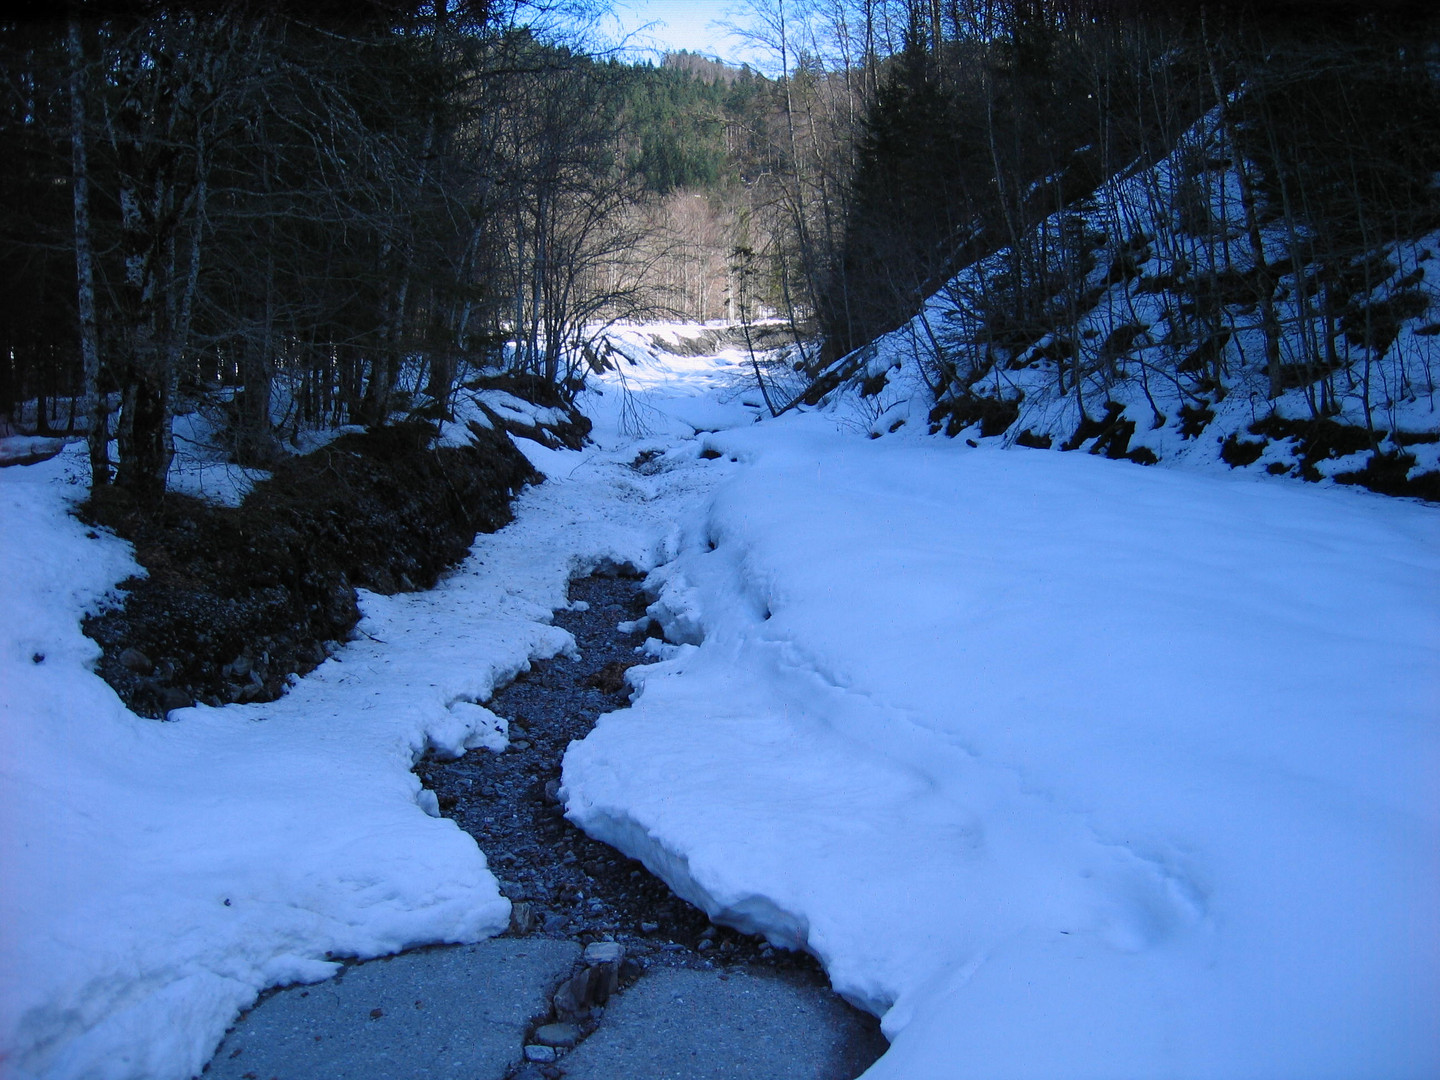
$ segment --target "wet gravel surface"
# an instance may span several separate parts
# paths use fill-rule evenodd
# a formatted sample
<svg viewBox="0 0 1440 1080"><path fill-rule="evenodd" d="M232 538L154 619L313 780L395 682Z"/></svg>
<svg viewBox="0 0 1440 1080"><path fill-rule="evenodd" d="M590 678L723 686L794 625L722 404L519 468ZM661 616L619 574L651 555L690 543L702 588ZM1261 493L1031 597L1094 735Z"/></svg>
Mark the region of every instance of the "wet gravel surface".
<svg viewBox="0 0 1440 1080"><path fill-rule="evenodd" d="M626 707L629 696L623 670L649 660L639 651L644 633L619 634L617 623L644 618L646 602L638 577L597 575L571 582L570 601L583 601L587 610L557 610L553 620L576 636L580 660L560 656L538 664L493 696L486 706L510 721L510 748L501 755L481 748L453 761L423 759L415 768L423 783L436 792L442 812L475 837L516 910L511 932L574 939L582 945L607 938L621 942L637 969L657 964L704 969L739 967L780 973L823 986L829 984L817 961L808 954L770 947L764 940L711 924L705 914L674 894L638 862L589 837L565 820L556 796L564 751L571 740L584 737L601 714Z"/></svg>

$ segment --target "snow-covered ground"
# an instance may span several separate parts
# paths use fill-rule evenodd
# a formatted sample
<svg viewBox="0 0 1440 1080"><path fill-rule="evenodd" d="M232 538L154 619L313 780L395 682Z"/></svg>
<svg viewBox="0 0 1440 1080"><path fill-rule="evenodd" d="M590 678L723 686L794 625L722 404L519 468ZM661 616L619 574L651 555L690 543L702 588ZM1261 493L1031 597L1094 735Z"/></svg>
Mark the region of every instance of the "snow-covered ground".
<svg viewBox="0 0 1440 1080"><path fill-rule="evenodd" d="M355 640L275 703L177 711L166 724L137 718L91 670L99 650L80 630L80 619L137 569L124 542L88 530L68 514L87 480L83 443L40 465L0 469L0 864L0 1077L185 1078L200 1070L234 1016L269 985L324 977L336 967L329 957L384 955L420 943L476 940L506 928L509 908L475 843L450 821L431 817L411 765L426 746L504 745L502 723L478 703L532 660L574 646L569 634L550 625L551 610L564 605L567 580L605 559L650 569L674 553L680 518L720 471L642 476L630 469L634 438L617 433L623 406L673 443L694 430L663 412L665 398L692 405L699 387L684 380L668 389L657 368L645 401L595 395L599 415L613 401L613 421L586 453L562 453L521 442L552 480L521 495L512 527L477 539L471 557L432 592L392 597L361 595L364 617ZM731 362L710 360L710 380L722 385ZM681 444L673 455L696 460L699 445Z"/></svg>
<svg viewBox="0 0 1440 1080"><path fill-rule="evenodd" d="M867 1076L1391 1077L1440 1075L1440 519L1434 508L1351 491L1273 484L903 434L870 442L825 412L760 423L744 356L657 357L645 329L616 334L625 362L586 397L597 443L581 452L524 447L550 480L520 497L515 525L477 540L471 557L430 594L363 598L362 635L276 703L176 712L166 725L130 716L98 677L78 618L133 568L125 547L66 516L84 465L80 446L43 465L0 470L0 821L0 1075L185 1078L202 1065L232 1016L269 983L324 976L330 956L381 954L421 942L471 940L504 926L507 906L470 838L430 815L409 765L425 745L501 744L483 702L498 680L572 643L547 622L568 577L605 558L653 570L654 612L676 641L663 664L633 671L640 694L566 755L565 788L571 819L639 858L719 918L819 955L842 993L883 1015L894 1046Z"/></svg>
<svg viewBox="0 0 1440 1080"><path fill-rule="evenodd" d="M1440 517L1429 507L1333 491L1276 487L1028 450L971 450L950 440L862 440L810 418L709 437L748 466L691 526L680 557L652 575L662 594L652 609L674 638L697 643L647 670L636 708L609 716L566 756L565 785L571 820L644 861L716 918L818 954L841 993L883 1016L894 1047L868 1077L1430 1077L1440 1066Z"/></svg>

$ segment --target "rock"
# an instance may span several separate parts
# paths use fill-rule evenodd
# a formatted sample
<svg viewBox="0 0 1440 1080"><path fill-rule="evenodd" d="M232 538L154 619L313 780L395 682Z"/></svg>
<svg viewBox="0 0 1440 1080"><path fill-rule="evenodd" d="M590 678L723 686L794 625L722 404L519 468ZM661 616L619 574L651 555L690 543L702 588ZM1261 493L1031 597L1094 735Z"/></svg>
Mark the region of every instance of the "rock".
<svg viewBox="0 0 1440 1080"><path fill-rule="evenodd" d="M562 1022L580 1019L587 1015L590 1003L590 968L563 982L552 998L552 1006L556 1015Z"/></svg>
<svg viewBox="0 0 1440 1080"><path fill-rule="evenodd" d="M151 661L145 654L134 648L126 648L120 654L118 658L121 665L131 671L143 675L147 675L154 669Z"/></svg>
<svg viewBox="0 0 1440 1080"><path fill-rule="evenodd" d="M519 936L527 934L533 929L535 922L535 916L532 904L526 901L516 901L512 903L509 928L510 933Z"/></svg>
<svg viewBox="0 0 1440 1080"><path fill-rule="evenodd" d="M639 664L638 660L614 661L583 679L584 685L608 694L614 694L626 689L626 674L628 669Z"/></svg>
<svg viewBox="0 0 1440 1080"><path fill-rule="evenodd" d="M557 1053L555 1047L536 1044L531 1044L524 1047L525 1057L527 1061L538 1063L553 1063L557 1058Z"/></svg>
<svg viewBox="0 0 1440 1080"><path fill-rule="evenodd" d="M639 925L642 933L649 934L653 934L659 930L659 922L643 921Z"/></svg>
<svg viewBox="0 0 1440 1080"><path fill-rule="evenodd" d="M267 997L237 1022L205 1072L206 1080L243 1080L247 1073L262 1080L274 1076L320 1080L348 1078L464 1078L468 1080L499 1080L519 1068L531 1017L544 1012L552 980L569 973L581 952L573 943L540 939L491 938L476 945L428 949L347 967L344 978L283 989ZM372 1008L383 1015L371 1021Z"/></svg>
<svg viewBox="0 0 1440 1080"><path fill-rule="evenodd" d="M568 924L569 920L566 916L554 914L547 917L543 924L544 933L551 934L563 932Z"/></svg>
<svg viewBox="0 0 1440 1080"><path fill-rule="evenodd" d="M590 994L592 1002L603 1003L618 990L620 978L620 968L625 956L624 946L614 941L600 941L589 944L585 949L584 960L590 967L591 983Z"/></svg>
<svg viewBox="0 0 1440 1080"><path fill-rule="evenodd" d="M179 687L166 687L160 692L160 706L162 711L166 713L178 709L189 707L194 703L189 693Z"/></svg>
<svg viewBox="0 0 1440 1080"><path fill-rule="evenodd" d="M265 687L261 684L251 682L239 690L236 700L242 704L247 704L262 700L267 696ZM438 806L437 813L431 816L438 816Z"/></svg>
<svg viewBox="0 0 1440 1080"><path fill-rule="evenodd" d="M541 1026L535 1032L534 1037L537 1042L546 1046L570 1048L576 1045L580 1038L580 1031L578 1026L572 1023L553 1023Z"/></svg>
<svg viewBox="0 0 1440 1080"><path fill-rule="evenodd" d="M767 1080L811 1080L859 1076L886 1048L874 1022L858 1015L823 986L802 986L784 978L731 972L725 979L712 972L665 968L650 973L607 1008L605 1023L564 1058L566 1080L673 1080L728 1080L738 1076L763 1077Z"/></svg>
<svg viewBox="0 0 1440 1080"><path fill-rule="evenodd" d="M557 1017L562 1021L572 1021L582 1019L588 1015L592 1006L603 1004L617 991L619 982L619 961L594 963L564 982L552 997L552 1006ZM596 943L611 945L615 943Z"/></svg>
<svg viewBox="0 0 1440 1080"><path fill-rule="evenodd" d="M544 789L544 793L547 800L553 803L560 803L561 801L559 793L561 785L561 781L556 777L546 782Z"/></svg>
<svg viewBox="0 0 1440 1080"><path fill-rule="evenodd" d="M621 943L609 941L598 941L586 946L583 956L585 963L592 966L602 964L618 964L622 962L625 956L625 948Z"/></svg>
<svg viewBox="0 0 1440 1080"><path fill-rule="evenodd" d="M250 675L253 667L252 661L247 656L241 655L235 658L226 668L234 678L238 680L244 679Z"/></svg>

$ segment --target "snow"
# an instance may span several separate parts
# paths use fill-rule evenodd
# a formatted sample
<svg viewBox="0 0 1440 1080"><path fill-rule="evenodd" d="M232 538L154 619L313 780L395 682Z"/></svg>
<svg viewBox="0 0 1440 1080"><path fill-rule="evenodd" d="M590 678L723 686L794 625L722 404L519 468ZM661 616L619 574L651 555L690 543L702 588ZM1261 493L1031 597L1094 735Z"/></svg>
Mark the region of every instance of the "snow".
<svg viewBox="0 0 1440 1080"><path fill-rule="evenodd" d="M1227 433L1250 440L1250 425L1269 416L1298 421L1316 419L1316 386L1293 386L1270 399L1261 318L1241 305L1228 305L1223 322L1224 393L1197 375L1176 373L1177 359L1208 341L1211 327L1186 315L1195 298L1174 281L1213 269L1243 273L1254 265L1244 231L1239 175L1233 166L1196 173L1195 160L1231 160L1217 112L1211 111L1183 135L1172 152L1148 168L1131 167L1102 185L1093 197L1057 212L1031 231L1023 242L1055 266L1090 265L1089 271L1049 299L1048 324L1056 331L1019 347L984 343L984 315L1002 299L1014 257L1007 247L966 267L927 300L913 320L831 365L834 372L856 371L827 403L839 422L876 437L929 430L937 376L936 341L971 392L1016 406L1018 418L989 440L1011 446L1022 432L1051 436L1056 451L1075 434L1083 418L1099 419L1113 402L1135 426L1127 451L1147 450L1162 461L1212 473L1229 473L1220 453ZM1358 428L1433 434L1437 431L1435 311L1440 311L1439 231L1378 248L1375 261L1391 266L1354 304L1382 302L1406 292L1429 303L1428 313L1401 320L1394 343L1366 362L1366 351L1340 335L1336 347L1341 366L1330 379L1336 397L1326 419ZM1309 362L1314 350L1296 327L1314 317L1289 276L1276 301L1281 359L1287 365ZM1260 482L1299 474L1300 448L1291 444L1286 455L1273 452L1247 468ZM1078 403L1067 359L1059 369L1051 349L1058 333L1078 349L1086 370ZM1278 220L1262 229L1261 244L1272 266L1287 266L1289 238ZM1417 458L1411 477L1437 468L1437 443L1405 446ZM1324 478L1365 467L1369 453L1313 466ZM1181 409L1209 408L1214 417L1200 437L1193 437ZM1197 198L1213 233L1197 236L1183 220ZM888 377L877 394L858 394L858 384L883 373ZM1118 330L1128 345L1107 356L1106 344ZM985 443L978 422L955 435ZM1120 256L1136 260L1132 274L1114 272ZM1070 236L1093 238L1078 245ZM1088 438L1080 449L1096 450Z"/></svg>
<svg viewBox="0 0 1440 1080"><path fill-rule="evenodd" d="M167 477L167 490L199 498L220 506L236 507L240 505L256 483L271 477L269 471L235 465L229 458L220 420L198 409L174 417L173 429L174 453Z"/></svg>
<svg viewBox="0 0 1440 1080"><path fill-rule="evenodd" d="M815 416L709 437L749 465L689 528L679 557L651 575L666 636L699 645L647 671L634 709L610 715L565 757L564 792L572 821L648 864L716 919L818 955L841 994L881 1015L894 1047L866 1077L1299 1076L1434 1076L1440 1069L1440 788L1440 521L1429 507L1352 494L1224 480L1065 455L974 449L943 439L860 440Z"/></svg>
<svg viewBox="0 0 1440 1080"><path fill-rule="evenodd" d="M107 602L116 584L138 572L126 543L88 530L68 513L88 482L83 443L42 464L0 471L0 731L0 1077L178 1079L198 1073L237 1014L268 986L326 978L339 958L381 956L425 943L473 941L505 930L510 909L475 842L437 810L410 768L427 746L446 754L477 746L504 750L504 722L481 703L532 660L574 648L572 636L549 623L570 578L606 561L649 569L670 556L676 509L706 490L687 477L683 492L668 471L640 477L626 465L636 451L618 434L613 447L561 453L519 440L553 477L516 500L517 522L498 534L478 536L469 559L431 592L387 597L363 592L356 638L274 703L172 711L166 724L133 716L92 670L99 650L80 630L81 616ZM594 398L599 415L622 395Z"/></svg>
<svg viewBox="0 0 1440 1080"><path fill-rule="evenodd" d="M92 672L96 649L78 626L135 569L128 546L68 516L85 480L82 444L41 465L0 469L0 929L0 1076L183 1079L200 1069L235 1015L269 985L324 978L337 958L378 956L421 943L475 940L505 927L509 908L474 841L445 819L409 768L423 750L505 749L504 722L483 706L495 686L574 641L549 622L570 577L608 563L646 570L670 643L647 642L659 665L631 670L635 706L608 716L566 755L563 790L571 820L640 859L718 919L816 953L847 998L881 1015L894 1046L866 1076L1422 1077L1440 1074L1440 709L1440 521L1434 508L1349 490L1271 483L901 434L869 441L839 409L758 422L747 355L668 356L655 344L687 333L634 327L611 334L625 361L581 398L597 427L582 452L518 443L548 481L520 495L515 524L476 541L469 558L430 593L363 597L356 637L276 703L177 710L166 724L133 717Z"/></svg>

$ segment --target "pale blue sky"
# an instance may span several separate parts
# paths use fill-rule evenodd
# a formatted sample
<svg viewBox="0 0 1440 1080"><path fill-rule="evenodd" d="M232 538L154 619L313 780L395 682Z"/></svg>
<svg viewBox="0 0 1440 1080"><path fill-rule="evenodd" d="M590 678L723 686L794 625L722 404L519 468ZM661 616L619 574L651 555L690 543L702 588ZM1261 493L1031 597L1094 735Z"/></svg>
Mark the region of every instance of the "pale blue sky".
<svg viewBox="0 0 1440 1080"><path fill-rule="evenodd" d="M635 40L634 45L652 48L658 51L686 49L736 62L744 58L745 51L740 42L727 36L725 29L708 24L727 20L736 6L735 0L617 0L612 9L623 31L637 31L645 23L656 23Z"/></svg>

